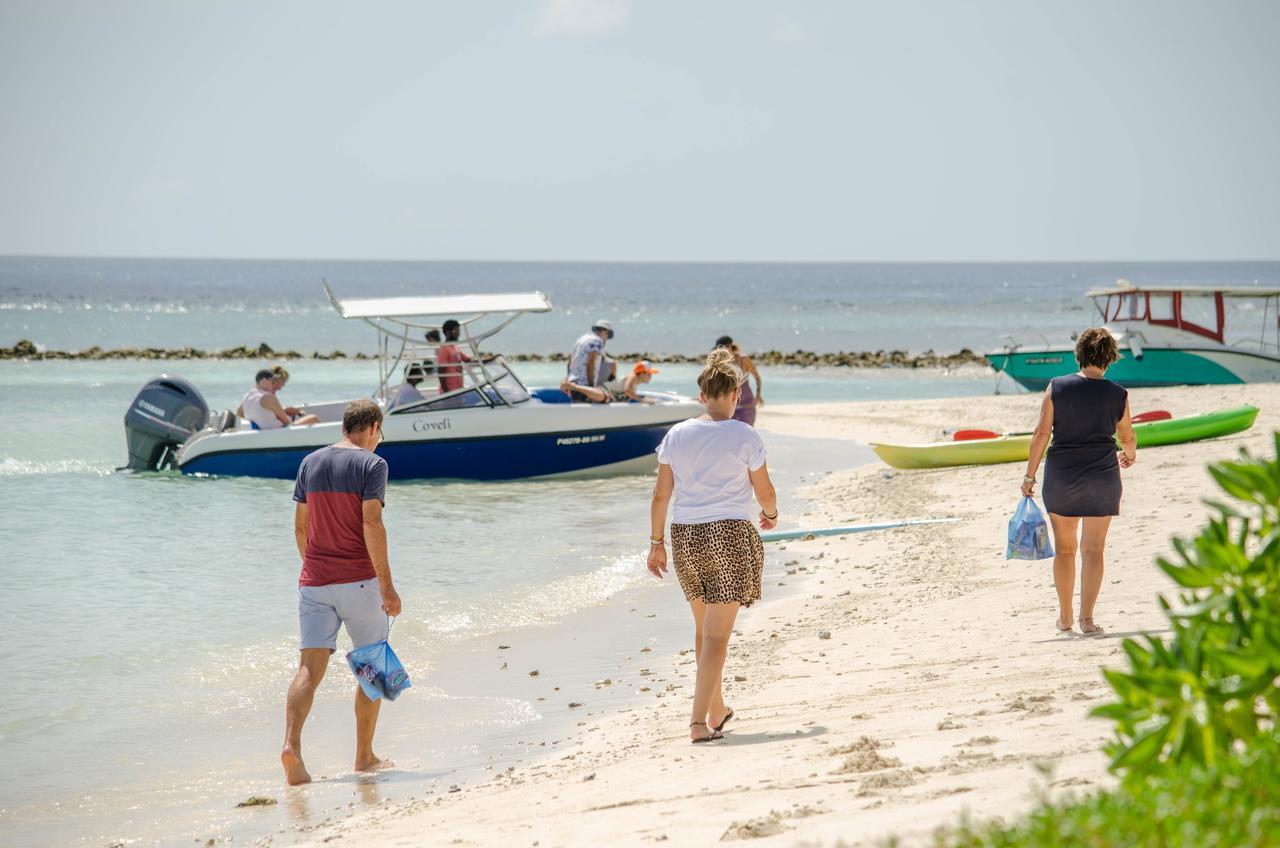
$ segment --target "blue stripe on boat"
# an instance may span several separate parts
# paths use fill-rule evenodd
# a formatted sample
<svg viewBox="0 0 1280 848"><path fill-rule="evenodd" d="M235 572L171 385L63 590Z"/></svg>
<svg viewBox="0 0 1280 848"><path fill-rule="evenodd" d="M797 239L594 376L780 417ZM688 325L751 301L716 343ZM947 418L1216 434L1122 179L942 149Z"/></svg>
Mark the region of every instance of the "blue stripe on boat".
<svg viewBox="0 0 1280 848"><path fill-rule="evenodd" d="M504 480L580 471L652 455L672 424L649 427L478 438L384 443L375 451L387 460L391 480L434 479ZM203 455L185 464L181 469L184 474L198 474L294 479L303 457L321 446L283 450L256 449Z"/></svg>

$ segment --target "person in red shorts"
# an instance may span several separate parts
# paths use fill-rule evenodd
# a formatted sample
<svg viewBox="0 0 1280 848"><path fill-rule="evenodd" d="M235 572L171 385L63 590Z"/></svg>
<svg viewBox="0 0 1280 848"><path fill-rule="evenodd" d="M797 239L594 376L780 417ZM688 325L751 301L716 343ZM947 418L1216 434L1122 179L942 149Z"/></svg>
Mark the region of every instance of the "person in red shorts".
<svg viewBox="0 0 1280 848"><path fill-rule="evenodd" d="M285 739L281 759L290 786L311 781L302 757L301 732L336 644L337 631L344 625L355 647L386 640L388 633L388 616L399 616L402 607L388 565L386 532L382 520L388 469L386 461L372 452L382 440L382 411L371 399L349 403L343 415L342 440L305 456L295 483L295 539L303 562L298 587L301 637L299 667L287 695ZM355 770L370 771L390 764L374 755L372 744L381 702L369 699L358 684L355 688L356 745Z"/></svg>

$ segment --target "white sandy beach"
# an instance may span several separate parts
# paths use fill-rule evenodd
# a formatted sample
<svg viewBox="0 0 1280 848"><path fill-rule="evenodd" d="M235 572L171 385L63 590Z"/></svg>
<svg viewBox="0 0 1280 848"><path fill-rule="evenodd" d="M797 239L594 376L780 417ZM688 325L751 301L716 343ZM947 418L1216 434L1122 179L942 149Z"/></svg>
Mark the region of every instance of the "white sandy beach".
<svg viewBox="0 0 1280 848"><path fill-rule="evenodd" d="M304 836L315 844L364 845L695 845L742 838L760 845L873 844L892 835L916 841L965 812L976 818L1014 818L1030 808L1038 792L1081 792L1110 783L1101 746L1110 729L1086 713L1108 696L1098 667L1121 664L1121 637L1162 627L1155 596L1169 587L1153 562L1174 533L1190 533L1206 512L1199 500L1214 490L1203 464L1235 456L1240 447L1267 454L1280 421L1280 387L1252 385L1133 391L1132 410L1167 409L1177 416L1251 402L1263 410L1253 430L1228 439L1146 450L1126 476L1122 515L1112 525L1106 578L1095 618L1110 631L1104 639L1056 634L1050 564L1004 560L1005 525L1017 501L1021 464L918 472L891 471L878 462L853 470L835 470L807 492L817 506L803 521L810 526L912 517L951 516L959 523L789 544L786 551L790 597L765 600L742 615L726 669L726 697L738 714L722 744L690 747L685 730L693 670L692 654L619 656L619 678L643 695L642 706L586 719L553 757L535 756L486 782L367 812L334 815ZM1038 397L1022 396L765 408L759 426L775 432L860 440L930 441L947 425L1029 429L1038 411ZM562 708L591 698L591 686L580 693L564 691ZM411 698L392 709L412 709Z"/></svg>

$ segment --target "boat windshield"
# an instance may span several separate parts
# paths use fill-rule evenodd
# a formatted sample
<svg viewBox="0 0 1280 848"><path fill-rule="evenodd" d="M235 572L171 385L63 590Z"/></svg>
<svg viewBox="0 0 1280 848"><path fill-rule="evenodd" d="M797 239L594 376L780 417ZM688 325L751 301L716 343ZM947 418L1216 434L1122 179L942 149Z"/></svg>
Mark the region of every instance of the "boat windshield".
<svg viewBox="0 0 1280 848"><path fill-rule="evenodd" d="M492 407L512 406L530 400L530 394L500 356L482 362L474 359L443 366L436 359L434 346L421 345L416 347L403 358L402 378L397 384L389 378L385 402L390 414L415 413L434 410L487 406ZM409 376L420 378L415 386L409 382Z"/></svg>
<svg viewBox="0 0 1280 848"><path fill-rule="evenodd" d="M1265 292L1255 295L1233 291L1226 295L1220 291L1205 290L1185 291L1134 290L1095 295L1094 301L1105 324L1132 331L1134 324L1145 324L1176 329L1227 346L1254 350L1274 355L1280 354L1280 300L1274 292Z"/></svg>
<svg viewBox="0 0 1280 848"><path fill-rule="evenodd" d="M1217 292L1132 291L1108 294L1094 299L1105 322L1111 324L1144 323L1172 327L1222 343L1224 339L1225 320L1223 295Z"/></svg>

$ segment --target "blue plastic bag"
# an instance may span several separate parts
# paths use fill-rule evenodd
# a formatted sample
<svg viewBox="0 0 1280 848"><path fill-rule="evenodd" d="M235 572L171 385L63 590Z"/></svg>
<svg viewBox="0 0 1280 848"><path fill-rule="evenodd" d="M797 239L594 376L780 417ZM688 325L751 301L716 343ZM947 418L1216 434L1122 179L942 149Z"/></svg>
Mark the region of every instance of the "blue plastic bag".
<svg viewBox="0 0 1280 848"><path fill-rule="evenodd" d="M348 664L367 697L375 701L382 697L392 702L406 689L411 687L411 682L405 669L386 639L378 642L356 648L346 654Z"/></svg>
<svg viewBox="0 0 1280 848"><path fill-rule="evenodd" d="M1044 517L1031 497L1023 497L1009 522L1006 559L1038 560L1054 557L1054 550L1049 537L1049 529Z"/></svg>

